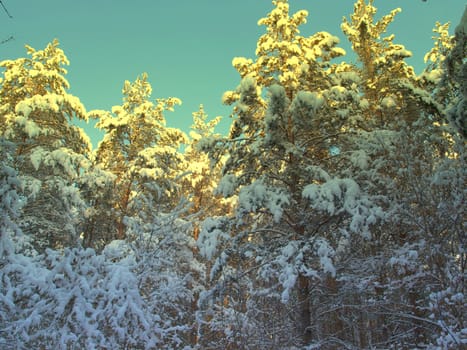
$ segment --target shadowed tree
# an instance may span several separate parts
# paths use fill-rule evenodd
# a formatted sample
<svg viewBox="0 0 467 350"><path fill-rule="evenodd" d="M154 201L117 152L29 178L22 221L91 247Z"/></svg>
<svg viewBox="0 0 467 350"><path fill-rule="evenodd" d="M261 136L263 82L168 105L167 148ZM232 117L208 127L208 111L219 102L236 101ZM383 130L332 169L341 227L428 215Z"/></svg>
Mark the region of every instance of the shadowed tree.
<svg viewBox="0 0 467 350"><path fill-rule="evenodd" d="M458 251L463 246L459 238L458 216L441 221L441 203L448 203L455 213L459 212L457 198L462 196L459 184L464 178L459 162L454 159L453 143L443 120L444 106L438 103L427 80L435 79L436 75L419 77L405 61L412 54L402 46L393 42L394 36L384 34L399 8L377 20L373 1L357 0L350 20L345 19L342 27L358 57L357 64L332 64L330 60L343 54L332 34L320 32L307 38L299 35L298 26L306 21L306 10L290 16L288 1L273 1L274 9L258 23L267 26L267 32L258 41L256 59L236 58L232 61L242 79L237 89L225 93L223 102L233 105L233 124L228 138L205 143L214 157L224 153L228 156L218 190L226 196L238 195L238 203L234 217L207 220L200 233L199 244L201 253L216 258L210 277L219 282L208 295L216 306L206 311L212 330L221 331L230 324L225 346L242 347L242 334L259 348L279 348L287 346L306 346L325 349L372 347L375 343L386 348L398 343L413 347L419 342L430 344L436 336L447 329L458 333L463 326L454 321L446 329L438 327L418 305L429 305L428 291L422 289L431 268L440 268L422 260L415 264L406 255L433 256L425 239L438 236L443 227L452 227L448 234ZM438 164L451 164L452 188L440 190L445 184L429 185L438 175ZM261 317L272 313L268 307L282 302L283 312L277 318ZM462 262L453 262L451 258L441 263L457 271L462 270Z"/></svg>

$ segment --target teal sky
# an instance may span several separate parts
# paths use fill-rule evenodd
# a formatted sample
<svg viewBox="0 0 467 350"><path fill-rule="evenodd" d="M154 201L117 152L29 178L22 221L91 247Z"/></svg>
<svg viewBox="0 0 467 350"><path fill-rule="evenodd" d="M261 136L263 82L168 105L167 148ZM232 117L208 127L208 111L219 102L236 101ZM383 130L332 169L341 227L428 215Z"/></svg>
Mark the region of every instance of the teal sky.
<svg viewBox="0 0 467 350"><path fill-rule="evenodd" d="M0 12L0 39L14 35L14 40L0 46L0 60L25 57L24 43L40 50L56 37L59 41L70 62L68 77L71 87L70 92L81 99L87 110L98 109L109 109L114 105L121 104L121 89L125 80L132 81L143 72L147 72L153 88L153 98L178 97L184 102L175 112L165 114L168 124L188 131L192 121L191 113L198 109L199 104L203 104L210 118L220 115L224 118L218 131L225 132L230 122L228 116L231 108L221 105L221 96L225 91L234 89L239 83L238 73L231 66L232 58L238 56L253 58L257 39L264 31L264 27L257 27L258 19L265 16L272 8L271 0L92 0L2 0L13 17L9 19L4 12ZM436 21L444 22L451 21L454 29L461 17L466 0L374 0L379 12L379 17L400 6L403 10L389 28L389 32L396 35L395 41L404 45L415 54L409 61L419 72L423 67L423 56L432 46L432 29ZM340 29L341 19L352 12L354 2L350 0L289 0L292 11L303 9L309 10L308 23L302 27L302 35L310 35L318 31L327 31L341 38L341 46L349 52L349 46ZM96 145L101 136L90 124L84 128Z"/></svg>

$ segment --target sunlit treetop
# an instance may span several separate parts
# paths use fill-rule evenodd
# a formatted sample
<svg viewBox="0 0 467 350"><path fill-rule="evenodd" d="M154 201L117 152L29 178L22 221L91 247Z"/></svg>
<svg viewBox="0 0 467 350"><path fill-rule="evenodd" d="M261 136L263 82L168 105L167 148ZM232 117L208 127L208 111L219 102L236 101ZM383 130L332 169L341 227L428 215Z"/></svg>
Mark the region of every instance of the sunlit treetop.
<svg viewBox="0 0 467 350"><path fill-rule="evenodd" d="M231 206L231 202L213 194L221 175L221 170L224 163L223 159L216 164L212 163L207 153L203 151L199 145L207 139L216 140L222 136L215 134L214 129L220 120L220 116L210 120L209 121L203 105L200 105L198 111L192 113L193 117L193 122L190 133L190 140L186 147L184 152L185 160L184 164L185 172L181 182L183 194L189 199L192 204L190 208L190 213L197 213L198 217L204 218L208 215L223 215L229 211ZM196 229L193 234L197 235L198 231Z"/></svg>
<svg viewBox="0 0 467 350"><path fill-rule="evenodd" d="M232 64L239 73L242 80L236 90L224 92L223 100L225 104L233 105L233 115L239 117L233 122L230 134L234 138L242 134L251 136L260 130L260 120L264 117L267 107L265 92L264 88L279 85L283 87L287 98L292 100L299 91L311 91L320 92L329 88L332 84L329 74L331 70L335 68L331 61L334 58L345 55L345 51L337 46L340 39L326 32L318 32L308 37L301 36L299 27L307 22L308 11L302 10L290 15L288 1L272 1L274 7L267 16L259 20L257 24L266 26L266 32L258 39L255 60L242 57L234 58Z"/></svg>
<svg viewBox="0 0 467 350"><path fill-rule="evenodd" d="M384 36L389 25L393 22L396 15L402 11L399 7L377 20L375 17L377 9L373 6L373 1L358 0L354 6L354 11L350 16L349 20L344 17L341 29L348 38L360 64L357 68L362 79L361 88L363 92L363 97L367 102L367 107L363 112L368 127L377 126L387 126L391 123L405 122L416 119L422 109L436 113L436 107L428 92L424 91L423 82L419 81L412 66L408 65L405 60L413 54L402 45L394 43L394 35ZM436 79L432 75L429 79Z"/></svg>
<svg viewBox="0 0 467 350"><path fill-rule="evenodd" d="M306 10L301 10L292 15L289 14L289 5L287 1L273 1L274 9L265 17L259 20L257 24L266 26L266 32L258 39L256 53L256 60L239 57L234 58L232 63L242 78L249 77L255 79L258 86L266 87L275 84L280 84L285 87L289 95L304 88L308 85L316 83L319 77L311 77L317 66L326 67L331 59L345 54L344 50L336 47L339 41L337 37L325 32L319 32L309 37L304 37L300 35L299 27L306 23L308 14ZM224 97L224 103L231 104L238 96L231 92L227 92Z"/></svg>
<svg viewBox="0 0 467 350"><path fill-rule="evenodd" d="M402 11L400 7L393 10L387 15L383 16L380 20L375 21L375 16L377 12L377 8L373 6L374 0L369 0L367 5L365 0L358 0L354 5L354 13L350 16L351 20L350 23L344 16L342 25L341 27L347 35L347 36L355 39L352 42L353 50L364 49L364 45L365 38L370 37L374 40L379 40L383 34L387 31L387 27L392 23L396 15ZM356 39L361 38L362 42Z"/></svg>
<svg viewBox="0 0 467 350"><path fill-rule="evenodd" d="M208 116L206 113L203 105L200 105L198 111L192 113L193 117L193 123L191 127L190 136L194 141L198 141L203 138L213 134L216 126L220 121L221 117L217 117L211 120L207 121Z"/></svg>
<svg viewBox="0 0 467 350"><path fill-rule="evenodd" d="M436 69L441 67L447 55L452 49L454 46L454 36L450 35L449 32L450 23L441 24L440 22L436 22L435 27L433 30L434 36L432 37L434 41L434 45L432 49L424 56L424 61L429 64L428 70Z"/></svg>
<svg viewBox="0 0 467 350"><path fill-rule="evenodd" d="M384 69L388 67L392 70L397 71L399 76L403 71L406 77L414 75L413 69L404 63L404 59L412 56L411 52L405 49L403 45L393 43L394 35L383 37L386 32L389 25L393 22L396 15L401 12L401 8L396 8L379 20L375 20L375 15L377 10L373 5L373 0L366 4L365 0L358 0L354 6L354 11L349 21L344 16L341 28L351 43L353 48L364 67L365 78L370 79L374 79L376 75Z"/></svg>
<svg viewBox="0 0 467 350"><path fill-rule="evenodd" d="M174 179L180 175L182 159L179 149L180 145L186 143L187 139L184 133L178 129L167 127L164 112L173 110L174 106L181 103L180 99L172 97L161 99L156 99L155 103L150 100L152 89L146 73L141 75L133 82L125 81L122 91L123 95L123 104L112 107L112 113L105 111L98 110L90 112L90 117L99 119L96 126L105 131L104 139L100 142L96 151L96 162L99 166L115 175L117 203L114 204L120 211L118 225L118 237L124 237L124 230L123 217L131 213L133 203L143 197L151 197L158 198L172 195Z"/></svg>
<svg viewBox="0 0 467 350"><path fill-rule="evenodd" d="M52 148L66 147L78 152L90 152L90 144L89 139L80 128L72 125L71 121L75 118L83 120L87 120L86 110L78 98L68 93L69 84L65 76L67 72L64 66L70 64L63 51L59 47L59 42L55 40L42 50L38 50L26 45L27 54L31 57L0 61L0 67L4 68L3 76L0 80L0 99L2 103L0 107L0 118L2 135L22 143L28 139L29 147L33 144Z"/></svg>
<svg viewBox="0 0 467 350"><path fill-rule="evenodd" d="M156 103L150 101L152 89L150 83L146 80L148 75L144 74L133 82L125 81L122 91L123 95L123 103L112 108L113 115L104 111L92 111L90 116L100 119L96 125L107 133L100 144L97 153L101 161L114 163L117 158L122 156L127 159L120 166L126 167L125 163L133 161L138 157L143 150L153 147L161 148L166 147L177 149L178 145L185 140L184 134L177 129L167 128L163 111L172 111L175 105L182 104L178 98L156 99ZM113 156L108 156L107 152L117 153Z"/></svg>
<svg viewBox="0 0 467 350"><path fill-rule="evenodd" d="M44 50L36 50L26 44L27 53L31 58L22 58L14 60L6 60L1 62L0 66L5 68L4 78L0 80L4 91L8 90L8 95L1 95L3 105L10 103L14 103L15 100L26 97L30 97L37 94L42 95L49 93L64 94L69 87L69 83L64 76L68 73L64 66L70 64L62 49L59 48L59 42L55 39L51 44L50 42Z"/></svg>

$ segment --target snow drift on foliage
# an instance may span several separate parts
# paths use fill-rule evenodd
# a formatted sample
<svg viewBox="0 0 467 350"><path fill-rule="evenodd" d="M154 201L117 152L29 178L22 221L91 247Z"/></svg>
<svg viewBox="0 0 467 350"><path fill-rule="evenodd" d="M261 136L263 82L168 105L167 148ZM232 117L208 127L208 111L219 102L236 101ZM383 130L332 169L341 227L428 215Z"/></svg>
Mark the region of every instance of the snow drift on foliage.
<svg viewBox="0 0 467 350"><path fill-rule="evenodd" d="M61 254L56 251L48 250L45 255L32 258L20 255L13 256L1 269L0 320L0 342L18 348L28 347L39 348L44 344L48 344L55 349L67 349L71 346L80 346L84 348L122 348L123 344L134 347L155 346L160 336L153 315L145 310L145 306L138 290L137 278L132 271L132 259L128 258L117 262L111 262L103 255L98 255L92 249L67 249Z"/></svg>

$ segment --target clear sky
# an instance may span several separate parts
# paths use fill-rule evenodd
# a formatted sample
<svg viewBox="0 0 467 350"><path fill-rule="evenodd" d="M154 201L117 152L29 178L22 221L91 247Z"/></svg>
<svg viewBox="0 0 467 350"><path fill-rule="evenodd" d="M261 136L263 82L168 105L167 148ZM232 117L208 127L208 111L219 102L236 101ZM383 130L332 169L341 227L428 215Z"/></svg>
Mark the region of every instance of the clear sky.
<svg viewBox="0 0 467 350"><path fill-rule="evenodd" d="M234 89L239 84L239 76L231 65L232 58L238 56L253 58L257 40L265 28L256 26L258 19L265 16L272 8L271 0L74 0L2 0L13 17L9 18L4 12L0 12L0 40L14 35L14 40L0 46L0 60L25 57L24 43L40 50L55 38L59 39L62 48L70 61L68 79L71 85L70 92L81 99L87 110L98 109L109 109L114 105L121 104L121 89L125 80L132 81L143 72L147 72L153 88L153 98L178 97L184 102L175 112L165 114L168 124L188 131L192 121L191 113L198 109L199 104L203 104L210 118L220 115L224 117L219 131L224 133L230 122L228 116L231 108L221 105L221 96L225 91ZM466 0L374 0L379 12L379 17L400 6L402 10L388 31L396 35L395 42L404 45L415 54L409 61L419 72L423 67L423 56L432 46L432 29L436 21L452 23L452 31L459 21L466 4ZM354 0L289 0L292 11L303 9L309 10L308 23L302 27L302 35L310 35L318 31L327 31L342 38L341 44L348 52L349 46L340 29L341 18L352 13ZM95 145L101 136L90 125L85 128Z"/></svg>

